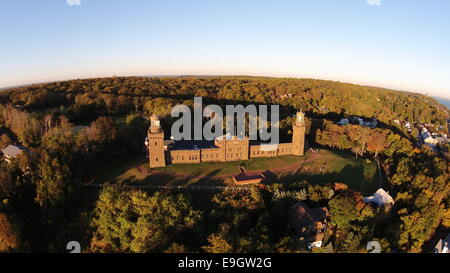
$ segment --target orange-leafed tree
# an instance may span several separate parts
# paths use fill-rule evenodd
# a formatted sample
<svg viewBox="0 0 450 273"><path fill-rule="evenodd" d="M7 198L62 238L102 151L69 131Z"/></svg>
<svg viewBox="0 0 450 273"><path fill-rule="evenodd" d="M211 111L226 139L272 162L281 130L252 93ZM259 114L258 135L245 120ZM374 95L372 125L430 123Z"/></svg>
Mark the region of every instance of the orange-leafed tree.
<svg viewBox="0 0 450 273"><path fill-rule="evenodd" d="M1 213L0 216L0 252L12 252L18 249L19 245L19 236L17 231L9 219L5 214Z"/></svg>

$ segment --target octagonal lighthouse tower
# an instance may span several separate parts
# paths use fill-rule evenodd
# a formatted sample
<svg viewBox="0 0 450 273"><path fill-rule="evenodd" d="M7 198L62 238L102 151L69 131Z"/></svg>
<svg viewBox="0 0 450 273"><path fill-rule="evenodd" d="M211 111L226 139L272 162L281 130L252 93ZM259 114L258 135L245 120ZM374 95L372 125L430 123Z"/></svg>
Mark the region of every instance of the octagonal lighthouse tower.
<svg viewBox="0 0 450 273"><path fill-rule="evenodd" d="M150 119L151 121L151 125L148 131L148 139L149 159L149 163L151 168L162 167L166 166L165 158L164 143L164 133L161 127L159 118L157 115L153 114Z"/></svg>
<svg viewBox="0 0 450 273"><path fill-rule="evenodd" d="M305 119L305 115L302 111L298 111L296 115L296 119L293 128L292 147L292 151L293 155L297 155L301 156L304 155L305 136L306 128Z"/></svg>

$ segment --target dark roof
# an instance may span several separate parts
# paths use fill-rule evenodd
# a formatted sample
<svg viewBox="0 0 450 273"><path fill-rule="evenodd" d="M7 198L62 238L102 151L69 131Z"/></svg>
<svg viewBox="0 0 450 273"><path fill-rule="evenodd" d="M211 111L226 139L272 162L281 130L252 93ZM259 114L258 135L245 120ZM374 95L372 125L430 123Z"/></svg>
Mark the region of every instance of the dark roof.
<svg viewBox="0 0 450 273"><path fill-rule="evenodd" d="M164 146L168 146L174 143L174 140L170 139L166 140L163 140L163 144Z"/></svg>
<svg viewBox="0 0 450 273"><path fill-rule="evenodd" d="M266 177L260 172L243 172L239 174L235 176L234 175L234 179L239 182L239 181L254 180L259 179L263 179Z"/></svg>
<svg viewBox="0 0 450 273"><path fill-rule="evenodd" d="M314 228L316 222L324 222L328 215L329 215L328 211L326 207L314 208L310 208L303 202L299 202L292 206L289 212L289 221L297 230L301 230L302 227L309 228Z"/></svg>
<svg viewBox="0 0 450 273"><path fill-rule="evenodd" d="M213 141L199 140L179 140L181 141L176 141L172 144L170 145L170 149L173 150L194 150L210 148L218 148L214 143Z"/></svg>

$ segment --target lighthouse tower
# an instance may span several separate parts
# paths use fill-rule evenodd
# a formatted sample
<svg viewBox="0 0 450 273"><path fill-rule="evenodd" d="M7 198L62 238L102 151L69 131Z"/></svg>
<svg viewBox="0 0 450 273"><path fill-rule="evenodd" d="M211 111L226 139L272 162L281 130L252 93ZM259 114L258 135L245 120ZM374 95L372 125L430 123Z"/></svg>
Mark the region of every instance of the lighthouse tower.
<svg viewBox="0 0 450 273"><path fill-rule="evenodd" d="M151 125L148 131L148 139L149 159L149 163L151 168L162 167L166 166L165 158L164 145L164 133L161 127L159 117L156 115L152 115L150 119L151 121Z"/></svg>
<svg viewBox="0 0 450 273"><path fill-rule="evenodd" d="M298 111L296 115L296 119L293 128L292 147L292 151L293 155L297 155L301 156L304 155L305 134L306 130L305 117L304 113L302 111Z"/></svg>

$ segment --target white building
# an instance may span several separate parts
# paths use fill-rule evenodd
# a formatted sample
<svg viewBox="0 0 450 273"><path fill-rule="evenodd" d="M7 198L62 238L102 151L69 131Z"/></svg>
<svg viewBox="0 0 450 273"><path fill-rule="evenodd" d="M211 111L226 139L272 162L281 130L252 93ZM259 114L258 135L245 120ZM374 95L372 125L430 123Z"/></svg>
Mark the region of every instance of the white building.
<svg viewBox="0 0 450 273"><path fill-rule="evenodd" d="M380 187L372 196L364 197L364 202L367 203L375 203L379 206L381 207L382 206L390 205L394 204L394 201L392 197L385 191L381 188Z"/></svg>
<svg viewBox="0 0 450 273"><path fill-rule="evenodd" d="M338 122L336 123L339 125L345 125L349 124L349 119L345 118L343 118Z"/></svg>
<svg viewBox="0 0 450 273"><path fill-rule="evenodd" d="M433 148L438 144L438 140L437 138L430 135L429 132L424 132L420 134L420 135L424 143L429 146Z"/></svg>
<svg viewBox="0 0 450 273"><path fill-rule="evenodd" d="M435 247L434 252L435 253L450 253L450 233L446 238L442 239L441 238Z"/></svg>
<svg viewBox="0 0 450 273"><path fill-rule="evenodd" d="M14 159L20 154L25 151L26 151L26 148L18 146L13 145L9 145L4 149L2 149L2 152L4 156L5 161L9 162L10 164L13 159Z"/></svg>

